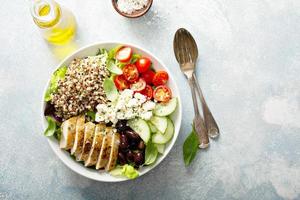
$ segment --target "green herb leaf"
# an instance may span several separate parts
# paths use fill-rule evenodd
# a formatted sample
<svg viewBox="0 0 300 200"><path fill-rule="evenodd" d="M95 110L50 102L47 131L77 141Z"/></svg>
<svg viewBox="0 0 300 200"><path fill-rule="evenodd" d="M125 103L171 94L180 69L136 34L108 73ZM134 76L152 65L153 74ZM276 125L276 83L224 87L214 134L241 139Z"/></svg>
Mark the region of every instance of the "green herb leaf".
<svg viewBox="0 0 300 200"><path fill-rule="evenodd" d="M108 53L108 51L106 49L102 48L103 49L98 49L98 53L97 51L96 55L100 55Z"/></svg>
<svg viewBox="0 0 300 200"><path fill-rule="evenodd" d="M193 127L193 129L192 131L186 139L183 145L183 154L185 165L187 166L192 162L195 157L198 150L198 148L199 142L198 137Z"/></svg>
<svg viewBox="0 0 300 200"><path fill-rule="evenodd" d="M113 101L114 101L118 98L119 94L117 89L112 79L108 78L107 78L104 80L103 87L108 100Z"/></svg>
<svg viewBox="0 0 300 200"><path fill-rule="evenodd" d="M140 54L136 54L134 53L131 58L130 64L131 63L135 63L140 57L141 59L141 55Z"/></svg>
<svg viewBox="0 0 300 200"><path fill-rule="evenodd" d="M156 160L158 153L157 147L151 142L149 141L147 144L145 152L145 165L149 165L153 164Z"/></svg>
<svg viewBox="0 0 300 200"><path fill-rule="evenodd" d="M44 132L44 135L48 137L54 135L54 134L56 130L56 121L51 117L47 116L46 118L48 123L48 127L47 128Z"/></svg>
<svg viewBox="0 0 300 200"><path fill-rule="evenodd" d="M111 72L115 74L120 75L123 73L121 69L117 66L114 60L108 60L107 65L107 69Z"/></svg>
<svg viewBox="0 0 300 200"><path fill-rule="evenodd" d="M67 67L65 66L63 66L61 67L55 71L51 78L50 83L50 85L47 90L44 97L45 101L50 101L52 99L52 95L55 91L56 92L58 85L59 80L63 80L67 71Z"/></svg>
<svg viewBox="0 0 300 200"><path fill-rule="evenodd" d="M87 110L86 115L91 118L92 121L95 121L95 117L96 113L93 111L88 111Z"/></svg>
<svg viewBox="0 0 300 200"><path fill-rule="evenodd" d="M108 58L109 60L114 59L115 59L116 52L121 48L124 46L120 45L116 47L109 50L108 53Z"/></svg>

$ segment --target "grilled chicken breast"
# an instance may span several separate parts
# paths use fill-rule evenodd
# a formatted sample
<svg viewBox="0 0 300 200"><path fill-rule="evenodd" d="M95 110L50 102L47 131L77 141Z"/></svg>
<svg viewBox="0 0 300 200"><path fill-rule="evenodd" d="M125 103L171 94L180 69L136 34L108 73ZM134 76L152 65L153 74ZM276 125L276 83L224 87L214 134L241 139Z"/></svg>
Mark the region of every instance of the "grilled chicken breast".
<svg viewBox="0 0 300 200"><path fill-rule="evenodd" d="M79 116L76 125L76 132L74 144L71 150L71 154L74 155L74 153L76 157L79 157L80 154L82 149L84 137L84 130L85 118L82 114L82 116Z"/></svg>
<svg viewBox="0 0 300 200"><path fill-rule="evenodd" d="M95 132L95 124L91 122L87 122L85 125L84 133L84 137L82 151L79 157L79 160L86 161L87 161L89 154L90 151L92 146L94 134Z"/></svg>
<svg viewBox="0 0 300 200"><path fill-rule="evenodd" d="M76 124L78 117L73 117L67 120L62 123L61 128L62 132L60 142L60 148L66 149L67 150L71 149L74 143L75 136L76 132Z"/></svg>
<svg viewBox="0 0 300 200"><path fill-rule="evenodd" d="M110 150L111 150L112 134L112 129L110 128L106 128L106 134L104 138L103 139L102 145L99 156L98 157L97 163L96 165L96 169L100 169L105 167L108 162L109 158Z"/></svg>
<svg viewBox="0 0 300 200"><path fill-rule="evenodd" d="M116 167L115 166L117 161L118 156L118 152L120 141L120 134L118 133L114 133L112 137L111 147L109 159L107 164L105 168L106 171L110 171L111 170Z"/></svg>
<svg viewBox="0 0 300 200"><path fill-rule="evenodd" d="M102 144L103 139L105 135L105 131L106 127L104 124L97 124L95 128L95 132L93 140L92 147L89 153L89 155L87 161L85 162L85 166L91 166L96 164L98 159Z"/></svg>

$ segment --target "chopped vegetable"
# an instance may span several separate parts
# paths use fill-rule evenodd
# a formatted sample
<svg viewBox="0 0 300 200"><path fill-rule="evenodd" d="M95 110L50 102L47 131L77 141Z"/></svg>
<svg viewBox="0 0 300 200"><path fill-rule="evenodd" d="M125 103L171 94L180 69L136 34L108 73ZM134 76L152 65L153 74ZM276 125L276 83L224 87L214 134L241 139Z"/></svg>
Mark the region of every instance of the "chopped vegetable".
<svg viewBox="0 0 300 200"><path fill-rule="evenodd" d="M135 65L133 64L130 64L126 65L123 69L123 74L125 78L128 82L133 83L137 81L139 77L139 74L137 69Z"/></svg>
<svg viewBox="0 0 300 200"><path fill-rule="evenodd" d="M125 165L116 167L116 168L111 171L110 174L113 176L124 176L130 179L134 179L138 177L139 175L138 171L134 169L135 168L130 165L126 164Z"/></svg>
<svg viewBox="0 0 300 200"><path fill-rule="evenodd" d="M111 78L107 78L104 80L103 87L108 100L113 101L114 101L118 98L119 94L117 89L114 83Z"/></svg>
<svg viewBox="0 0 300 200"><path fill-rule="evenodd" d="M153 164L156 160L158 155L158 151L156 146L150 141L150 143L149 141L146 147L145 154L145 165L149 165Z"/></svg>
<svg viewBox="0 0 300 200"><path fill-rule="evenodd" d="M141 74L141 77L145 80L147 84L151 85L154 77L155 73L153 70L147 70L147 71Z"/></svg>
<svg viewBox="0 0 300 200"><path fill-rule="evenodd" d="M145 72L150 68L151 64L151 60L149 58L143 57L139 59L138 59L136 63L137 68L140 74L141 73Z"/></svg>
<svg viewBox="0 0 300 200"><path fill-rule="evenodd" d="M48 123L48 127L47 128L44 132L44 135L48 137L51 136L53 136L56 130L56 124L55 120L51 117L47 116L46 118Z"/></svg>
<svg viewBox="0 0 300 200"><path fill-rule="evenodd" d="M114 60L109 60L107 63L107 68L110 72L115 74L120 75L123 73L121 69L117 66Z"/></svg>
<svg viewBox="0 0 300 200"><path fill-rule="evenodd" d="M172 93L169 87L168 87L164 85L161 85L156 88L155 88L153 96L155 100L159 101L160 102L168 102L172 97Z"/></svg>
<svg viewBox="0 0 300 200"><path fill-rule="evenodd" d="M50 85L47 90L44 98L46 102L51 100L52 99L52 95L55 91L56 92L58 85L58 81L64 79L65 75L67 71L67 67L65 66L63 66L56 70L52 76L50 81Z"/></svg>
<svg viewBox="0 0 300 200"><path fill-rule="evenodd" d="M114 80L115 86L116 86L118 90L122 90L127 89L129 88L129 84L126 79L125 79L123 75L119 75L117 76L116 76Z"/></svg>
<svg viewBox="0 0 300 200"><path fill-rule="evenodd" d="M118 50L115 55L115 58L121 62L127 63L126 62L130 61L132 54L132 49L129 47L123 47L119 49Z"/></svg>
<svg viewBox="0 0 300 200"><path fill-rule="evenodd" d="M132 84L131 83L130 89L136 92L140 92L144 90L146 86L146 83L144 79L140 78L138 78L140 79L136 82Z"/></svg>
<svg viewBox="0 0 300 200"><path fill-rule="evenodd" d="M155 86L157 86L166 84L169 78L168 73L164 71L157 71L153 78L153 81L152 81Z"/></svg>

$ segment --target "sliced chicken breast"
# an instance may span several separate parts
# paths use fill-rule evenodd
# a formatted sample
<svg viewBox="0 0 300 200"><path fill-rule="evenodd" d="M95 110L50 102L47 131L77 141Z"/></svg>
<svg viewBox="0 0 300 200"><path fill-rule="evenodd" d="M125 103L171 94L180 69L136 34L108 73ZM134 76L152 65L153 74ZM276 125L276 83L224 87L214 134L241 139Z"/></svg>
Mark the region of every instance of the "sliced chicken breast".
<svg viewBox="0 0 300 200"><path fill-rule="evenodd" d="M61 130L62 132L60 142L60 148L66 149L67 150L71 149L74 143L75 136L76 132L76 124L78 117L73 117L63 122L61 126Z"/></svg>
<svg viewBox="0 0 300 200"><path fill-rule="evenodd" d="M114 133L112 137L111 148L109 159L107 164L105 168L106 171L110 171L110 170L114 169L117 161L118 156L118 152L120 141L120 134L118 133Z"/></svg>
<svg viewBox="0 0 300 200"><path fill-rule="evenodd" d="M71 150L71 154L76 156L77 158L80 154L82 149L84 137L84 129L85 119L84 115L80 115L78 119L76 125L76 132L74 144Z"/></svg>
<svg viewBox="0 0 300 200"><path fill-rule="evenodd" d="M112 134L112 130L109 126L109 128L106 128L106 134L104 138L103 139L102 145L99 156L98 157L97 163L96 165L96 169L100 169L105 167L108 162L109 158L110 151L111 149Z"/></svg>
<svg viewBox="0 0 300 200"><path fill-rule="evenodd" d="M85 125L84 134L84 139L83 144L82 151L79 157L79 160L86 161L87 161L89 154L90 151L92 146L94 134L95 132L95 124L91 122L87 122Z"/></svg>
<svg viewBox="0 0 300 200"><path fill-rule="evenodd" d="M85 162L85 166L92 166L96 164L97 162L98 157L101 149L103 139L105 135L105 131L106 127L104 124L97 124L95 128L95 132L93 140L92 147L89 153L89 155L87 161Z"/></svg>

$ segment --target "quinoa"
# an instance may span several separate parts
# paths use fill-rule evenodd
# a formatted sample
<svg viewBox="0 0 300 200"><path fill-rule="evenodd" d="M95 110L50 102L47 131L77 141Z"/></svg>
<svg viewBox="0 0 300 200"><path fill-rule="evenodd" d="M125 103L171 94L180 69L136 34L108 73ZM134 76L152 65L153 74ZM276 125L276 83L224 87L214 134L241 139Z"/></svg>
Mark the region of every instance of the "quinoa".
<svg viewBox="0 0 300 200"><path fill-rule="evenodd" d="M105 78L109 76L109 72L106 67L106 63L107 55L100 55L96 56L89 56L81 59L77 58L73 60L69 66L64 79L58 82L58 89L56 93L55 92L51 101L55 108L57 116L61 117L65 120L73 116L77 116L85 111L91 110L95 110L96 105L106 103L107 101L103 88L103 83Z"/></svg>

